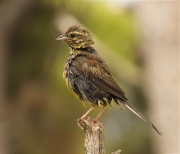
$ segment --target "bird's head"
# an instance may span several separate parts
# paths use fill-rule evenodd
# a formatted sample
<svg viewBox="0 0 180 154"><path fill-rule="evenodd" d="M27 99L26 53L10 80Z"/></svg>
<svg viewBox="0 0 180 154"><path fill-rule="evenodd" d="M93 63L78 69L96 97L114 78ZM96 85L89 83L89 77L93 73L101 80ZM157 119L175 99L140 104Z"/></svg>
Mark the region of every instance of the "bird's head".
<svg viewBox="0 0 180 154"><path fill-rule="evenodd" d="M65 34L62 35L57 38L56 40L60 40L64 42L67 42L69 46L75 49L81 48L85 48L95 43L93 42L92 38L92 35L89 33L90 32L84 29L81 29L80 26L74 25L70 27L69 27Z"/></svg>

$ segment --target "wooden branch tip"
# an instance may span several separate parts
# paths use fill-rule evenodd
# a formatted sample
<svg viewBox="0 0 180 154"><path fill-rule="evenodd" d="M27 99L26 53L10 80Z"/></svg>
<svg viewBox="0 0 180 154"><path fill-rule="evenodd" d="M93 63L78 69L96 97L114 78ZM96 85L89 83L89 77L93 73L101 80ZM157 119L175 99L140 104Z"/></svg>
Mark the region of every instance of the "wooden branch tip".
<svg viewBox="0 0 180 154"><path fill-rule="evenodd" d="M87 117L87 119L77 119L77 123L79 127L83 130L84 134L84 138L85 152L87 154L105 154L105 150L104 143L105 139L103 134L104 130L104 127L102 123L95 121L90 117ZM112 153L110 154L120 154L121 150L118 150Z"/></svg>

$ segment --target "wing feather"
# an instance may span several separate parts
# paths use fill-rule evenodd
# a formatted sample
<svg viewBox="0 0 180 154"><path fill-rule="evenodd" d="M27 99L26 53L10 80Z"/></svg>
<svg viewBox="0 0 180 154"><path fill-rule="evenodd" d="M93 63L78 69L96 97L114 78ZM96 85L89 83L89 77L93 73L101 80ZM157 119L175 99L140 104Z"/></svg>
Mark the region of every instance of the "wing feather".
<svg viewBox="0 0 180 154"><path fill-rule="evenodd" d="M82 56L78 56L76 61L77 69L77 70L96 85L96 86L117 97L122 101L124 101L128 100L125 96L125 94L121 88L118 85L112 77L108 68L104 61L98 57L98 59L97 61L95 57L87 57L89 58ZM78 59L79 57L79 61Z"/></svg>

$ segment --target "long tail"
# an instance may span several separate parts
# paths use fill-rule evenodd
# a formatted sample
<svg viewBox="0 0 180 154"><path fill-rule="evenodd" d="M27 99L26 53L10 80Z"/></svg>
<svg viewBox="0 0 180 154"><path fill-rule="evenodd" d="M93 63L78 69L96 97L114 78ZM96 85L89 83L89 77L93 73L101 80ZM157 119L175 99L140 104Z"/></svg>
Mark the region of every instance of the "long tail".
<svg viewBox="0 0 180 154"><path fill-rule="evenodd" d="M162 135L162 132L159 131L148 119L144 116L131 104L127 101L122 103L126 104L124 105L126 106L135 114L141 119L151 126L159 135Z"/></svg>

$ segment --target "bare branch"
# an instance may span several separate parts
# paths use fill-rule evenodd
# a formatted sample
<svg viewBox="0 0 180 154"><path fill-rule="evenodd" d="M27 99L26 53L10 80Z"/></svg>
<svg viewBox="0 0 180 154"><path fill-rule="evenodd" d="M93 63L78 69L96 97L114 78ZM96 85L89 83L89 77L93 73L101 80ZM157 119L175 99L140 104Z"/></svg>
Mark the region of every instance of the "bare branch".
<svg viewBox="0 0 180 154"><path fill-rule="evenodd" d="M78 118L77 123L82 130L83 130L84 134L84 138L85 152L87 154L105 154L105 150L104 143L105 139L103 134L104 128L103 124L99 123L95 123L89 116L88 118L83 120ZM117 150L116 152L110 153L113 154L120 154L121 150Z"/></svg>

